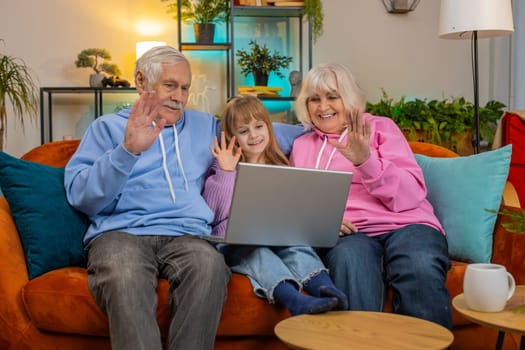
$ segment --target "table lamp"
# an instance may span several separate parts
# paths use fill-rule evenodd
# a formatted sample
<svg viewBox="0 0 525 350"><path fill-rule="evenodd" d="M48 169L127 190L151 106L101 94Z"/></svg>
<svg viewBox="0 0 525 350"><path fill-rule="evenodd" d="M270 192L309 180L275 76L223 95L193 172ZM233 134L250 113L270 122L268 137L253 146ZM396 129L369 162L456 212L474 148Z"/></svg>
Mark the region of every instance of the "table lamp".
<svg viewBox="0 0 525 350"><path fill-rule="evenodd" d="M480 149L480 127L479 106L478 55L477 38L482 38L493 37L510 34L514 31L511 0L441 0L439 32L439 37L445 39L471 39L472 45L472 56L474 91L474 117L475 125L473 139L473 144L475 153L479 153Z"/></svg>

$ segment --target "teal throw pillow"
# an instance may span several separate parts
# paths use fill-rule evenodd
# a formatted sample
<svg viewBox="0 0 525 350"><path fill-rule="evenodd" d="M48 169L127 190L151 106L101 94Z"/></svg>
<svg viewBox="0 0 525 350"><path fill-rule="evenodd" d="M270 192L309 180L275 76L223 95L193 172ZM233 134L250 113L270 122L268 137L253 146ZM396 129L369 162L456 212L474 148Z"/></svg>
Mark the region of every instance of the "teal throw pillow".
<svg viewBox="0 0 525 350"><path fill-rule="evenodd" d="M82 238L88 226L88 220L87 216L73 209L67 201L64 186L64 169L22 160L0 151L0 187L9 205L23 246L29 276L30 280L44 273L61 267L85 265Z"/></svg>
<svg viewBox="0 0 525 350"><path fill-rule="evenodd" d="M486 210L499 210L503 190L508 176L511 153L511 144L502 148L473 155L454 158L437 158L416 154L416 159L422 169L428 192L427 198L433 206L436 215L445 229L451 258L457 260L475 263L489 263L492 255L493 231L497 215Z"/></svg>

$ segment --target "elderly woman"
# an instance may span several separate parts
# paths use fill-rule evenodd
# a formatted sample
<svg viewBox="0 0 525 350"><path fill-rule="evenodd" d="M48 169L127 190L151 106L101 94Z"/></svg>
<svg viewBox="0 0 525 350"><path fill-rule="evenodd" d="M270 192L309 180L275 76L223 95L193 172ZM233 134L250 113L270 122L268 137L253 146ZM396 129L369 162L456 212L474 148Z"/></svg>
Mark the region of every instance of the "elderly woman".
<svg viewBox="0 0 525 350"><path fill-rule="evenodd" d="M445 287L446 274L450 264L444 231L426 197L427 191L422 173L403 134L391 119L364 113L365 97L351 73L345 66L337 64L320 64L311 69L304 79L296 104L297 116L307 129L314 129L295 140L290 158L290 164L300 167L348 171L354 174L341 227L340 239L335 247L326 252L324 260L336 285L349 296L349 309L354 310L383 311L387 287L392 287L394 312L433 321L450 329L452 325L449 293Z"/></svg>

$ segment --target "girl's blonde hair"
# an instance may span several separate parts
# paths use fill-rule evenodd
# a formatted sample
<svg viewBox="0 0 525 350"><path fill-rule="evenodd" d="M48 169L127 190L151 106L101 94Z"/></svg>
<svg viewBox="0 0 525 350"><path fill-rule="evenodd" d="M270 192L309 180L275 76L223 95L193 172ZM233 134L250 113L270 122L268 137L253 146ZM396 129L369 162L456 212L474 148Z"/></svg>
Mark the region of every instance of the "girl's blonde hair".
<svg viewBox="0 0 525 350"><path fill-rule="evenodd" d="M327 63L325 64L319 64L313 67L307 74L302 83L301 89L298 95L295 106L297 118L304 126L307 130L313 127L307 107L308 99L313 96L323 93L337 93L342 99L345 109L355 116L359 116L364 112L366 105L366 97L364 93L360 88L349 69L343 65L335 63Z"/></svg>
<svg viewBox="0 0 525 350"><path fill-rule="evenodd" d="M236 96L229 101L226 105L222 115L222 129L224 130L227 142L229 142L233 136L234 132L240 124L248 124L253 119L264 122L267 126L269 137L269 142L262 155L266 164L283 165L288 165L288 160L280 148L277 142L272 124L268 110L264 106L258 98L254 96ZM244 154L241 154L241 161L245 160ZM236 148L239 146L236 143Z"/></svg>

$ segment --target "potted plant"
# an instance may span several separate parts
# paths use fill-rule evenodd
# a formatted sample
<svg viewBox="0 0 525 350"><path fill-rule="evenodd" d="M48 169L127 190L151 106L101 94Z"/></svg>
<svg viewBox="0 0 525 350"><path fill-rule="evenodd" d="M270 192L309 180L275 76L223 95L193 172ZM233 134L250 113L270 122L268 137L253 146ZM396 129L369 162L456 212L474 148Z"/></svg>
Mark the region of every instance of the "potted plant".
<svg viewBox="0 0 525 350"><path fill-rule="evenodd" d="M440 100L415 99L410 101L403 97L395 102L383 89L381 100L375 104L368 102L366 109L370 114L386 116L392 118L404 133L409 141L424 141L446 147L462 155L473 154L472 142L474 109L472 104L461 97L456 97ZM480 108L480 130L481 138L492 144L494 137L494 126L503 113L504 104L497 101L489 101L485 106Z"/></svg>
<svg viewBox="0 0 525 350"><path fill-rule="evenodd" d="M215 24L228 21L229 17L229 0L180 0L181 14L181 21L188 23L193 23L196 42L206 44L213 43L214 39ZM163 2L167 2L167 14L173 14L174 19L178 19L178 1L170 0L160 0Z"/></svg>
<svg viewBox="0 0 525 350"><path fill-rule="evenodd" d="M238 58L237 62L241 69L241 74L248 76L251 72L254 76L254 81L256 86L267 86L269 76L272 71L279 77L284 78L284 76L280 70L280 69L288 67L293 58L286 56L281 56L276 49L272 54L266 44L260 45L252 39L249 43L250 51L239 50L235 53Z"/></svg>
<svg viewBox="0 0 525 350"><path fill-rule="evenodd" d="M0 151L4 151L4 144L7 134L7 115L6 104L8 99L11 103L13 112L15 116L21 124L23 129L25 117L34 120L37 110L38 100L37 93L38 89L32 78L30 70L23 60L19 58L6 55L0 53Z"/></svg>
<svg viewBox="0 0 525 350"><path fill-rule="evenodd" d="M111 54L105 49L95 48L83 49L77 56L77 60L75 62L76 67L87 67L92 68L95 73L90 75L90 79L89 81L90 87L102 87L102 81L105 77L104 72L110 75L120 75L120 70L116 64L113 64L107 61L111 59Z"/></svg>

